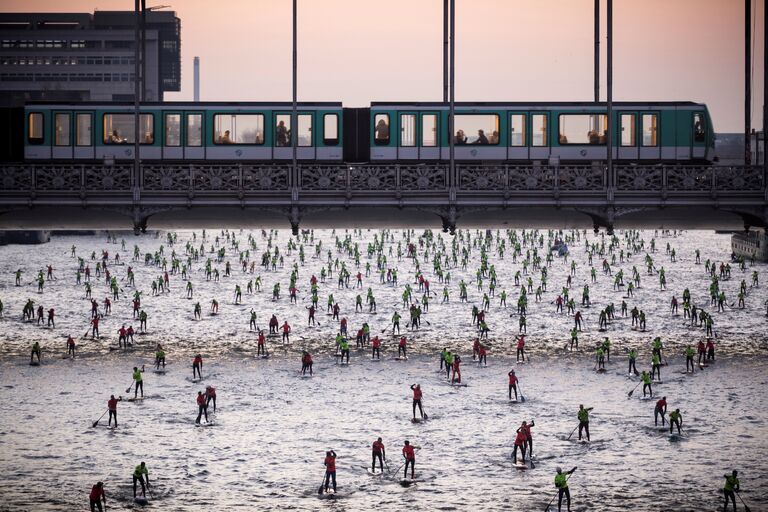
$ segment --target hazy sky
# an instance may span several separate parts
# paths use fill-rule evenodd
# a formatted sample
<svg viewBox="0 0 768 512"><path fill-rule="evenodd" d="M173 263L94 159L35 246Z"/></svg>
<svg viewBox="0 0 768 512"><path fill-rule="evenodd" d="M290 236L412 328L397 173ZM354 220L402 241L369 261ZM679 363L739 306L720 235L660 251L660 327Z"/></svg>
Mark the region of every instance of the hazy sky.
<svg viewBox="0 0 768 512"><path fill-rule="evenodd" d="M373 101L438 101L442 99L442 0L299 0L299 101L342 101L349 106L361 106ZM744 0L614 0L614 100L690 100L708 103L717 132L733 132L743 130L743 83ZM456 101L592 100L593 94L593 0L456 0ZM148 5L170 4L182 21L182 91L166 95L167 100L192 100L192 57L201 57L201 100L291 100L291 0L148 0ZM133 10L133 0L3 0L4 11L55 11ZM755 19L753 124L757 127L762 118L762 25L764 0L757 0ZM602 0L603 44L605 40L605 0ZM605 45L601 65L605 67Z"/></svg>

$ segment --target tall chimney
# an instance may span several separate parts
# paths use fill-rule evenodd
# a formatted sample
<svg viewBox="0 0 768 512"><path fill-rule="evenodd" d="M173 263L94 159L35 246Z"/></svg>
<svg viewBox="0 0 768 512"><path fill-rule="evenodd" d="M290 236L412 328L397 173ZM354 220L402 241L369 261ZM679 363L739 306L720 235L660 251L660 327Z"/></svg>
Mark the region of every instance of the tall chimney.
<svg viewBox="0 0 768 512"><path fill-rule="evenodd" d="M200 102L200 60L198 56L194 56L194 69L193 73L194 73L193 97L195 102Z"/></svg>

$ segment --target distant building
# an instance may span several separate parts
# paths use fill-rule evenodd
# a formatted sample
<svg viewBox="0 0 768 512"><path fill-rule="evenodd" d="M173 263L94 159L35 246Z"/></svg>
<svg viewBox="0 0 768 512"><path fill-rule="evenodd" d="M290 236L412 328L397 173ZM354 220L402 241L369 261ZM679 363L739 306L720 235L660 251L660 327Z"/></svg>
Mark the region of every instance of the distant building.
<svg viewBox="0 0 768 512"><path fill-rule="evenodd" d="M93 14L83 13L0 13L0 104L18 104L26 100L48 100L131 101L134 97L135 14L131 11L98 11ZM162 101L165 91L179 91L181 74L180 43L180 21L172 11L146 11L145 60L145 101Z"/></svg>

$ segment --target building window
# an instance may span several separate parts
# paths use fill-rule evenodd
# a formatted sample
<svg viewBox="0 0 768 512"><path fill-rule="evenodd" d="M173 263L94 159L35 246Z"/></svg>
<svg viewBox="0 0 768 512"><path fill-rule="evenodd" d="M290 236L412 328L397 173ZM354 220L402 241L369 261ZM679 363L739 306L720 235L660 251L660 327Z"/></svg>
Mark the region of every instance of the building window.
<svg viewBox="0 0 768 512"><path fill-rule="evenodd" d="M303 147L308 147L312 146L312 114L298 114L298 146Z"/></svg>
<svg viewBox="0 0 768 512"><path fill-rule="evenodd" d="M377 145L388 145L390 140L390 122L388 114L376 114L374 118L374 143Z"/></svg>
<svg viewBox="0 0 768 512"><path fill-rule="evenodd" d="M657 146L657 114L642 114L642 146L647 147L653 147Z"/></svg>
<svg viewBox="0 0 768 512"><path fill-rule="evenodd" d="M76 115L76 146L92 146L92 114L80 113Z"/></svg>
<svg viewBox="0 0 768 512"><path fill-rule="evenodd" d="M54 116L54 125L55 131L54 144L57 146L71 146L71 135L70 114L66 113L56 113Z"/></svg>
<svg viewBox="0 0 768 512"><path fill-rule="evenodd" d="M416 146L416 114L400 114L400 147L412 147Z"/></svg>
<svg viewBox="0 0 768 512"><path fill-rule="evenodd" d="M510 146L515 147L525 147L527 143L526 118L526 114L510 114Z"/></svg>
<svg viewBox="0 0 768 512"><path fill-rule="evenodd" d="M606 143L607 125L607 115L603 114L561 114L559 117L559 144L563 145L570 144L585 144L600 145Z"/></svg>
<svg viewBox="0 0 768 512"><path fill-rule="evenodd" d="M324 122L323 143L326 146L333 146L337 145L339 141L338 128L338 114L325 114L323 118Z"/></svg>
<svg viewBox="0 0 768 512"><path fill-rule="evenodd" d="M202 146L202 114L187 114L187 123L186 146L197 147Z"/></svg>
<svg viewBox="0 0 768 512"><path fill-rule="evenodd" d="M635 114L621 114L620 117L621 134L620 139L620 145L624 147L629 147L636 146L636 124L635 122L636 118Z"/></svg>
<svg viewBox="0 0 768 512"><path fill-rule="evenodd" d="M422 147L437 147L437 135L438 131L437 126L437 114L422 114Z"/></svg>
<svg viewBox="0 0 768 512"><path fill-rule="evenodd" d="M535 147L541 147L548 146L548 118L547 114L531 114L532 138L531 145Z"/></svg>
<svg viewBox="0 0 768 512"><path fill-rule="evenodd" d="M499 142L499 115L495 114L458 114L454 116L454 125L457 129L454 138L455 145L497 145Z"/></svg>
<svg viewBox="0 0 768 512"><path fill-rule="evenodd" d="M135 139L134 114L104 114L103 119L103 142L106 144L130 144L135 143ZM139 131L141 144L153 144L154 140L154 126L152 114L140 114L140 122Z"/></svg>
<svg viewBox="0 0 768 512"><path fill-rule="evenodd" d="M252 144L259 145L264 144L264 114L216 114L214 117L214 144Z"/></svg>
<svg viewBox="0 0 768 512"><path fill-rule="evenodd" d="M28 144L42 144L44 141L43 114L39 112L33 112L28 115Z"/></svg>

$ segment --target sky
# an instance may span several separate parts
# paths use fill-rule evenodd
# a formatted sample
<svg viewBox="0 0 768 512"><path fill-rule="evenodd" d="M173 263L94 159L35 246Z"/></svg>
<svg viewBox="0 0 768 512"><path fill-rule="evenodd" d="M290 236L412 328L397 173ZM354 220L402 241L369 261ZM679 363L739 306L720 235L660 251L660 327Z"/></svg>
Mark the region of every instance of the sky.
<svg viewBox="0 0 768 512"><path fill-rule="evenodd" d="M300 101L341 101L347 106L364 106L373 101L440 101L442 97L442 0L298 0L298 97ZM687 100L707 103L717 132L742 132L744 123L744 0L614 0L614 100L653 101ZM456 101L591 101L593 97L593 0L456 0ZM170 5L182 22L182 91L166 94L166 100L192 100L193 57L201 58L201 101L291 101L291 0L148 0L147 5ZM4 12L91 12L97 10L133 10L133 0L2 0ZM753 95L753 126L759 128L762 121L763 0L752 0L755 24ZM605 100L605 0L601 0L602 14L601 98Z"/></svg>

